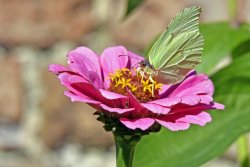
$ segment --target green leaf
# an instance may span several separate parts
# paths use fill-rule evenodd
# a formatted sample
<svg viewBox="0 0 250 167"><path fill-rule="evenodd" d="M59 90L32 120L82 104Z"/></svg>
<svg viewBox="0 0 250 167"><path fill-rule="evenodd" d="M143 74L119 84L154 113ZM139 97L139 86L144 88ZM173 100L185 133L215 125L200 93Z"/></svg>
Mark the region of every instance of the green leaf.
<svg viewBox="0 0 250 167"><path fill-rule="evenodd" d="M204 72L211 75L216 64L226 56L230 55L230 52L237 46L244 41L248 40L250 37L250 33L249 26L245 25L242 26L238 28L234 28L228 23L215 23L211 24L202 24L200 28L205 40L204 52L202 56L202 63L197 67L197 71L202 72Z"/></svg>
<svg viewBox="0 0 250 167"><path fill-rule="evenodd" d="M127 9L125 17L126 16L127 16L139 6L144 0L127 0Z"/></svg>
<svg viewBox="0 0 250 167"><path fill-rule="evenodd" d="M249 48L250 44L250 39L247 40L241 43L236 47L234 49L232 52L232 56L234 59L239 57L249 52L250 52L250 46Z"/></svg>
<svg viewBox="0 0 250 167"><path fill-rule="evenodd" d="M229 66L220 71L212 77L215 87L215 100L226 105L226 111L213 111L211 112L213 119L211 123L204 127L192 125L189 130L180 132L172 132L163 128L161 132L156 134L152 134L143 138L136 148L134 167L183 167L181 166L195 167L199 166L215 157L220 155L242 134L250 131L250 103L249 105L250 97L250 89L249 85L250 81L250 54L247 54L238 58Z"/></svg>

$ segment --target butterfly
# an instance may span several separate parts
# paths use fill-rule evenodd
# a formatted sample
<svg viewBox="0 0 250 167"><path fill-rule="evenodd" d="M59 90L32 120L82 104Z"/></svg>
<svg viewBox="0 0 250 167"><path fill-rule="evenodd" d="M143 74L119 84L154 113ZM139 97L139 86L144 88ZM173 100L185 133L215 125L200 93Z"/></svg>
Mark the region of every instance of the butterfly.
<svg viewBox="0 0 250 167"><path fill-rule="evenodd" d="M156 41L148 53L146 59L142 61L137 69L143 77L145 76L149 76L149 79L153 81L152 77L158 82L164 84L175 84L181 82L185 77L197 64L201 63L201 57L203 49L204 43L203 37L199 31L199 17L202 11L202 8L194 6L185 9L175 16L172 20L168 26Z"/></svg>

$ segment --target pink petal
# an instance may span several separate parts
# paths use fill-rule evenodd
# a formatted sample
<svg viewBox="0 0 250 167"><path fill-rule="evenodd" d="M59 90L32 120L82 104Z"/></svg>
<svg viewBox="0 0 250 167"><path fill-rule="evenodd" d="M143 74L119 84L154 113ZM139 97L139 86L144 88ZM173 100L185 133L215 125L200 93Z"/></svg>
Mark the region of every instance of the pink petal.
<svg viewBox="0 0 250 167"><path fill-rule="evenodd" d="M198 94L207 94L211 96L213 95L213 88L214 90L213 83L210 81L212 80L208 80L201 82L196 84L196 85L184 90L181 92L180 92L175 96L183 96L191 94L193 95Z"/></svg>
<svg viewBox="0 0 250 167"><path fill-rule="evenodd" d="M191 126L190 125L189 123L179 122L169 122L157 119L156 120L157 122L163 126L171 130L172 131L186 130L187 129Z"/></svg>
<svg viewBox="0 0 250 167"><path fill-rule="evenodd" d="M120 107L123 106L122 108L128 107L126 106L128 99L128 97L120 94L108 91L103 89L99 89L101 95L106 99L108 99L109 103L106 103L110 106L116 107L116 106Z"/></svg>
<svg viewBox="0 0 250 167"><path fill-rule="evenodd" d="M163 98L167 97L166 94L168 90L172 85L163 85L160 91L159 92L160 97Z"/></svg>
<svg viewBox="0 0 250 167"><path fill-rule="evenodd" d="M127 54L128 56L128 51L122 46L116 46L114 47L106 48L103 52L100 59L101 66L103 70L104 74L105 79L106 78L108 77L110 73L114 73L117 69L126 68L128 64L128 59L129 61Z"/></svg>
<svg viewBox="0 0 250 167"><path fill-rule="evenodd" d="M200 99L201 99L200 103L209 105L213 100L213 98L209 95L199 95Z"/></svg>
<svg viewBox="0 0 250 167"><path fill-rule="evenodd" d="M145 105L144 107L143 105L141 104L131 92L128 92L129 101L128 105L131 107L135 108L135 112L134 110L132 117L134 118L135 117L139 117L143 115L152 115L152 112L155 112L159 113L161 111L155 111L155 109L152 109L152 106L151 109L153 110L151 111L149 110L149 106L151 104L149 103L146 104L150 104L147 106L148 107L147 109ZM168 109L164 109L164 110L165 111L161 110L163 112L167 112ZM161 107L160 105L159 108Z"/></svg>
<svg viewBox="0 0 250 167"><path fill-rule="evenodd" d="M208 94L211 95L213 94L213 85L211 81L210 81L206 75L199 74L201 75L194 75L187 78L171 93L170 97L181 97L187 95Z"/></svg>
<svg viewBox="0 0 250 167"><path fill-rule="evenodd" d="M108 99L112 99L110 100L117 99L127 98L129 97L120 94L108 91L103 89L99 89L99 90L102 95L103 96Z"/></svg>
<svg viewBox="0 0 250 167"><path fill-rule="evenodd" d="M110 105L113 106L121 106L122 103L126 103L124 102L127 98L128 100L128 97L120 94L108 91L103 89L99 89L99 90L94 87L85 79L80 76L74 75L69 75L68 78L68 87L70 87L70 90L77 93L79 95L83 94L89 97Z"/></svg>
<svg viewBox="0 0 250 167"><path fill-rule="evenodd" d="M99 73L97 73L93 71L89 71L88 74L88 78L89 82L97 88L99 89L104 88L104 85L101 78L98 74Z"/></svg>
<svg viewBox="0 0 250 167"><path fill-rule="evenodd" d="M113 108L106 105L104 104L99 105L105 110L109 112L115 112L119 114L121 114L132 111L135 109L133 108L128 108L124 109L118 108Z"/></svg>
<svg viewBox="0 0 250 167"><path fill-rule="evenodd" d="M81 102L93 104L101 104L101 102L93 100L88 97L83 95L79 96L80 95L76 95L69 91L65 91L64 94L64 95L68 96L71 100L73 102L77 102L75 101Z"/></svg>
<svg viewBox="0 0 250 167"><path fill-rule="evenodd" d="M141 113L145 111L145 107L143 107L133 94L130 92L128 92L129 102L129 106L133 106L132 107L136 109L134 110L138 113Z"/></svg>
<svg viewBox="0 0 250 167"><path fill-rule="evenodd" d="M206 110L217 109L224 109L224 105L222 105L218 103L211 103L208 105L204 104L200 104L195 106L184 106L178 107L174 109L173 108L171 112L174 113L182 113L186 115L189 113L191 112L192 113L196 113L201 112ZM186 112L187 114L185 114Z"/></svg>
<svg viewBox="0 0 250 167"><path fill-rule="evenodd" d="M76 75L72 75L67 73L61 73L58 77L60 80L62 85L63 85L69 90L75 94L77 96L85 96L91 99L96 99L94 100L109 104L109 103L113 104L104 98L100 93L98 89L97 89L91 84L86 81L87 80L81 77Z"/></svg>
<svg viewBox="0 0 250 167"><path fill-rule="evenodd" d="M163 98L169 97L173 92L174 91L178 88L179 85L183 83L186 79L192 76L195 76L196 75L196 71L192 70L187 74L187 75L183 81L177 84L173 85L167 85L167 88L165 84L162 91L160 91L160 97ZM172 95L171 97L173 97Z"/></svg>
<svg viewBox="0 0 250 167"><path fill-rule="evenodd" d="M200 104L200 100L201 101L199 96L197 95L191 95L187 96L183 96L181 99L181 103L184 104L190 105L193 106L198 104L199 102Z"/></svg>
<svg viewBox="0 0 250 167"><path fill-rule="evenodd" d="M197 72L194 70L190 70L186 77L187 78L188 78L194 75L197 75Z"/></svg>
<svg viewBox="0 0 250 167"><path fill-rule="evenodd" d="M152 101L148 103L152 103L167 107L171 107L177 104L181 104L180 103L189 105L193 106L198 104L200 103L207 104L209 105L213 100L213 98L209 95L188 95L181 97L165 98L157 100Z"/></svg>
<svg viewBox="0 0 250 167"><path fill-rule="evenodd" d="M195 124L202 126L204 126L207 124L205 123L211 122L212 118L211 118L210 114L209 114L205 112L202 112L196 115L187 115L177 120L179 122L183 122Z"/></svg>
<svg viewBox="0 0 250 167"><path fill-rule="evenodd" d="M67 73L62 73L58 75L58 77L62 85L66 87L66 88L72 92L77 95L83 95L83 94L74 88L73 88L71 84L73 82L69 81L69 77L71 77L73 76Z"/></svg>
<svg viewBox="0 0 250 167"><path fill-rule="evenodd" d="M69 71L69 69L68 68L58 64L52 64L50 65L49 66L49 71L55 73L56 74L60 74L60 73Z"/></svg>
<svg viewBox="0 0 250 167"><path fill-rule="evenodd" d="M179 97L175 98L165 98L157 100L155 100L148 103L151 103L156 104L166 107L170 107L177 104L181 102L181 98Z"/></svg>
<svg viewBox="0 0 250 167"><path fill-rule="evenodd" d="M79 47L75 49L68 53L68 60L69 68L73 70L75 72L87 78L89 77L89 72L91 71L95 73L97 73L98 76L101 76L100 67L97 55L91 50L89 48L83 47Z"/></svg>
<svg viewBox="0 0 250 167"><path fill-rule="evenodd" d="M153 104L147 103L141 103L141 105L152 112L156 114L165 114L169 113L171 109L169 108L163 107L159 105L155 104L151 103Z"/></svg>
<svg viewBox="0 0 250 167"><path fill-rule="evenodd" d="M85 83L89 83L88 80L80 76L76 75L70 75L69 73L68 78L68 82L69 80L70 84L75 83L82 83L80 82Z"/></svg>
<svg viewBox="0 0 250 167"><path fill-rule="evenodd" d="M138 128L142 130L145 130L149 128L154 124L155 120L151 118L142 118L138 119L130 120L126 118L120 118L121 123L125 125L126 127L134 130Z"/></svg>
<svg viewBox="0 0 250 167"><path fill-rule="evenodd" d="M225 108L225 106L223 104L217 103L214 102L212 106L213 109L224 110Z"/></svg>
<svg viewBox="0 0 250 167"><path fill-rule="evenodd" d="M69 77L69 81L72 83L79 83L81 82L91 84L96 88L103 88L103 84L101 80L97 74L97 73L89 71L88 74L88 78L83 77L78 75L73 75L73 74Z"/></svg>
<svg viewBox="0 0 250 167"><path fill-rule="evenodd" d="M130 67L128 68L133 68L139 66L139 63L145 59L143 57L136 54L132 52L128 51L128 56L130 63Z"/></svg>

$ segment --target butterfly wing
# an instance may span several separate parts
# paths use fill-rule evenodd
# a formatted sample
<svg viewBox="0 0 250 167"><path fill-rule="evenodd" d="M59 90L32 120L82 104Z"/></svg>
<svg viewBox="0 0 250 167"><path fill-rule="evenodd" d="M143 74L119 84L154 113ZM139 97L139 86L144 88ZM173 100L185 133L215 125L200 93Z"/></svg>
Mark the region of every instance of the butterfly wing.
<svg viewBox="0 0 250 167"><path fill-rule="evenodd" d="M203 49L204 41L202 36L199 31L199 17L202 10L200 7L191 7L185 9L174 18L170 23L166 30L160 36L152 47L148 54L148 58L150 63L158 72L157 77L158 82L169 84L174 84L179 82L184 79L188 72L201 62L201 57Z"/></svg>

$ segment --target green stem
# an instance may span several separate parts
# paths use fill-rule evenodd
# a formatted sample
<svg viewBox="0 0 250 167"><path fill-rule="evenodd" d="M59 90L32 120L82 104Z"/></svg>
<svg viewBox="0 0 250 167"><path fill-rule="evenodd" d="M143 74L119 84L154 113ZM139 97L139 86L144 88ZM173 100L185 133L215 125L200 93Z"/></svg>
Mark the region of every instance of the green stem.
<svg viewBox="0 0 250 167"><path fill-rule="evenodd" d="M129 142L117 136L115 136L116 150L116 159L117 167L132 167L133 160L135 147L137 142Z"/></svg>
<svg viewBox="0 0 250 167"><path fill-rule="evenodd" d="M244 135L240 137L237 142L238 150L238 160L240 164L240 167L249 167L249 158L248 145L247 141L248 143L247 137L248 136Z"/></svg>

